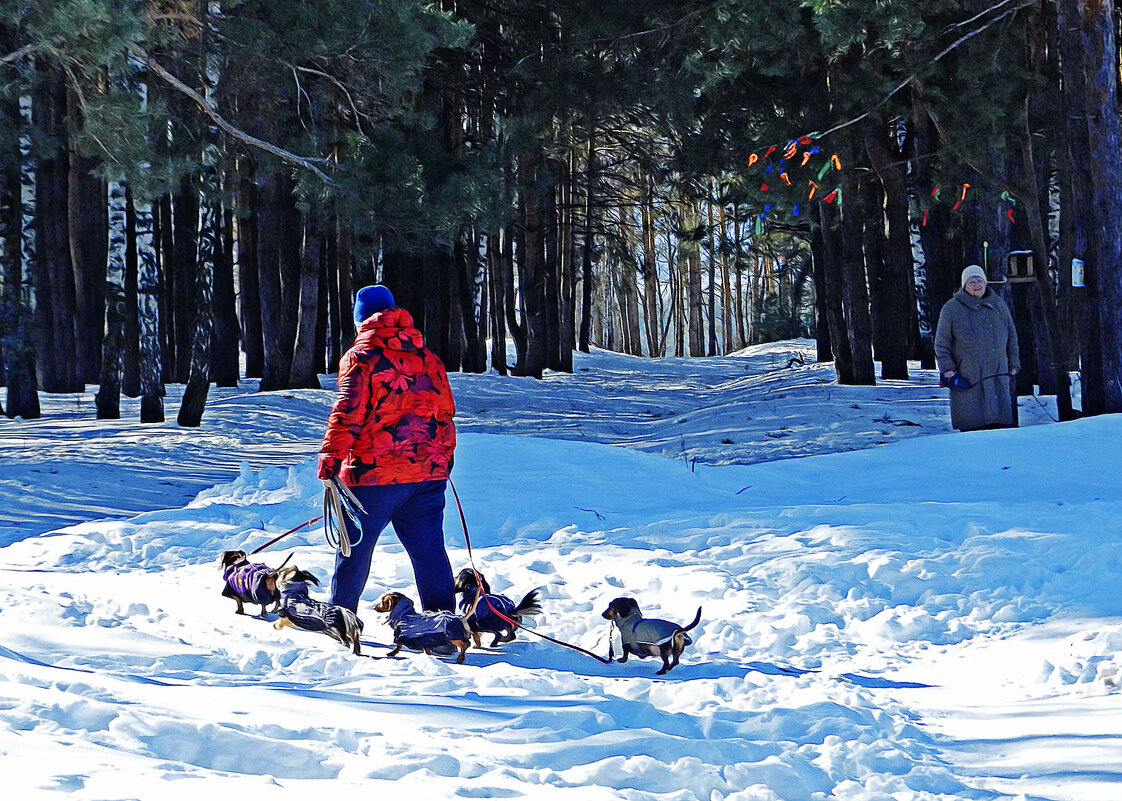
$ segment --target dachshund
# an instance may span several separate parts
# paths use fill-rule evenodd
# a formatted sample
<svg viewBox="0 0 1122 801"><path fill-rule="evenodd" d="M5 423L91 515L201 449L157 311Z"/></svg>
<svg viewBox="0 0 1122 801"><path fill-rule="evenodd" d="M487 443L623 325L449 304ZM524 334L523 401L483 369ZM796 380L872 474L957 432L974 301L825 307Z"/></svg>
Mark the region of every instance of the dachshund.
<svg viewBox="0 0 1122 801"><path fill-rule="evenodd" d="M507 596L493 594L485 576L470 568L464 568L457 576L454 586L454 592L463 594L458 607L468 626L475 648L481 648L481 635L487 631L495 635L489 647L494 648L499 644L514 641L516 628L521 625L522 618L543 614L538 598L540 590L535 589L526 594L516 606Z"/></svg>
<svg viewBox="0 0 1122 801"><path fill-rule="evenodd" d="M320 584L314 575L296 567L284 567L270 574L268 580L276 589L280 597L279 619L273 624L277 631L289 626L305 630L325 632L345 647L351 647L355 655L361 656L360 640L363 624L354 612L346 608L310 598L308 584Z"/></svg>
<svg viewBox="0 0 1122 801"><path fill-rule="evenodd" d="M632 598L622 597L613 600L602 614L604 618L612 621L620 633L624 655L617 661L624 663L632 652L643 659L649 656L660 656L664 665L655 675L663 675L677 665L683 651L693 640L685 633L697 626L701 618L701 606L692 622L684 627L661 619L647 619L642 617L638 604Z"/></svg>
<svg viewBox="0 0 1122 801"><path fill-rule="evenodd" d="M387 623L392 627L395 646L386 656L395 657L404 647L432 654L438 654L454 649L458 650L457 665L464 662L469 642L469 632L463 618L448 611L417 611L411 599L398 592L386 592L374 607L377 612L388 613Z"/></svg>
<svg viewBox="0 0 1122 801"><path fill-rule="evenodd" d="M279 610L280 596L276 590L267 586L267 577L274 570L265 564L249 562L246 552L242 550L230 550L224 552L219 560L223 569L224 588L221 593L223 597L233 598L237 603L236 614L245 615L244 603L252 603L261 605L261 617L268 613L267 607L272 604L272 612Z"/></svg>

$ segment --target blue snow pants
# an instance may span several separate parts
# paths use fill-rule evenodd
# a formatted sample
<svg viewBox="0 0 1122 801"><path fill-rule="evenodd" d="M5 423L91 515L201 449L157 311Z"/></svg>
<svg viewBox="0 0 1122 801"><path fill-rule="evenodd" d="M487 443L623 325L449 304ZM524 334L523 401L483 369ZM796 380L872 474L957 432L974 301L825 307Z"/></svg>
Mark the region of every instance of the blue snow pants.
<svg viewBox="0 0 1122 801"><path fill-rule="evenodd" d="M443 526L446 480L404 484L350 487L367 512L361 519L361 535L354 523L345 515L349 541L353 544L349 558L337 553L331 587L331 602L355 611L368 579L373 552L378 539L387 524L392 524L395 532L411 561L422 608L430 611L454 609L454 580L444 543Z"/></svg>

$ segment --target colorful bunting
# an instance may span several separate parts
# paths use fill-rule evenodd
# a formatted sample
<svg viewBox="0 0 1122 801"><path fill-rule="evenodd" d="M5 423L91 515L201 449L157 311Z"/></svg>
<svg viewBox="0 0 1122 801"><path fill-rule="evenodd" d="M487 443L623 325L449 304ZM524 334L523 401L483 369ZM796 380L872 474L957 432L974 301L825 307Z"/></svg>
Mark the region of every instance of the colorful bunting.
<svg viewBox="0 0 1122 801"><path fill-rule="evenodd" d="M964 200L966 195L967 190L972 186L967 183L963 183L962 188L961 195L952 208L954 211L958 210L961 204Z"/></svg>

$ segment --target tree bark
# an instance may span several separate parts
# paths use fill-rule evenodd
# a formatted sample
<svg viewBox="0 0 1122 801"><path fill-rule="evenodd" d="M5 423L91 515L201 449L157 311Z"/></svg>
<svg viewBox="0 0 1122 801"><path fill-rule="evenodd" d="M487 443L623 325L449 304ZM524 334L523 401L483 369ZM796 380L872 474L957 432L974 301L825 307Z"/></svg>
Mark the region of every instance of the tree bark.
<svg viewBox="0 0 1122 801"><path fill-rule="evenodd" d="M155 238L153 207L150 202L134 203L134 226L137 260L137 298L139 341L139 370L141 401L141 423L159 423L165 420L163 399L165 395L162 366L162 350L160 338L160 310L159 301L161 285Z"/></svg>
<svg viewBox="0 0 1122 801"><path fill-rule="evenodd" d="M870 281L875 313L875 347L882 364L881 379L905 380L909 378L907 361L918 334L917 330L914 276L905 176L898 156L891 154L882 137L869 130L866 141L870 162L880 181L884 194L884 214L888 232L880 268ZM878 232L882 230L878 206L867 222Z"/></svg>
<svg viewBox="0 0 1122 801"><path fill-rule="evenodd" d="M105 335L103 341L100 386L95 398L98 419L120 419L121 363L125 325L125 281L127 237L127 189L122 181L111 181L107 187L109 230L106 287Z"/></svg>
<svg viewBox="0 0 1122 801"><path fill-rule="evenodd" d="M0 268L3 272L0 284L0 317L4 322L0 334L3 338L2 344L7 392L7 403L4 413L10 418L37 419L41 414L36 382L34 346L30 331L33 315L29 307L29 300L32 295L30 269L24 258L25 250L21 228L23 205L20 168L6 167L0 173L0 237L6 246L0 251ZM5 119L19 119L19 111L15 103L5 105ZM21 151L24 138L21 134Z"/></svg>
<svg viewBox="0 0 1122 801"><path fill-rule="evenodd" d="M1064 83L1069 156L1077 155L1072 171L1086 169L1090 174L1080 182L1091 187L1090 196L1073 211L1095 235L1088 237L1085 270L1087 287L1086 310L1097 317L1089 333L1084 351L1085 360L1095 365L1083 381L1084 413L1122 411L1122 235L1115 216L1122 200L1122 136L1118 111L1118 44L1113 0L1092 3L1085 0L1058 0L1058 25ZM1099 378L1099 384L1086 379Z"/></svg>

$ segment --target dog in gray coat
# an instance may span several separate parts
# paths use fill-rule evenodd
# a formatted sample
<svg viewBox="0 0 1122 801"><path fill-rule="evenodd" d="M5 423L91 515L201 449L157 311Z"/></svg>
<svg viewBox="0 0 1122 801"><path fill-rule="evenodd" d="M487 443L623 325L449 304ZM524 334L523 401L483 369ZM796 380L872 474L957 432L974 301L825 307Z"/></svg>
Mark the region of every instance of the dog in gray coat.
<svg viewBox="0 0 1122 801"><path fill-rule="evenodd" d="M364 624L350 609L313 599L309 595L308 583L319 585L314 574L295 567L283 567L269 574L269 584L278 592L280 599L279 618L272 624L278 630L289 627L326 633L345 647L351 647L354 655L361 655L360 638Z"/></svg>
<svg viewBox="0 0 1122 801"><path fill-rule="evenodd" d="M637 602L627 596L613 599L601 616L613 622L620 634L624 655L617 661L624 664L632 652L640 658L661 657L663 665L656 675L663 675L677 665L684 648L693 642L687 632L697 626L701 618L701 606L697 611L695 618L690 624L683 626L664 620L643 618Z"/></svg>

